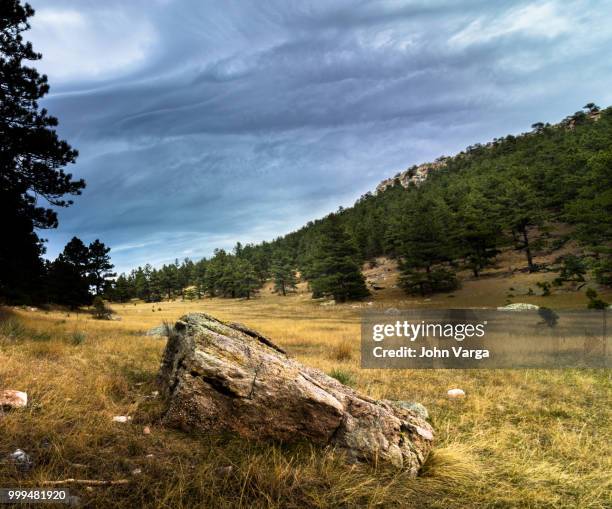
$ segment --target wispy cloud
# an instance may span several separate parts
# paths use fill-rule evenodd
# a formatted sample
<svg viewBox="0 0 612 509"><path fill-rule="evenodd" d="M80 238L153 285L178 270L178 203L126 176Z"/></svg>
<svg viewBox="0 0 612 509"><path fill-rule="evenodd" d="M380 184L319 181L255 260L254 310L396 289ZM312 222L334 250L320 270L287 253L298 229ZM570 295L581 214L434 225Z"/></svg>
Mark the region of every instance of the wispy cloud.
<svg viewBox="0 0 612 509"><path fill-rule="evenodd" d="M88 188L74 206L60 212L60 230L46 233L52 257L74 233L88 240L99 237L114 247L114 259L121 270L146 261L160 263L188 253L194 257L210 254L215 247L230 247L236 241L256 241L277 236L353 200L399 169L462 149L465 145L528 128L534 121L555 121L592 100L603 105L612 103L608 52L612 44L612 8L608 2L492 2L483 0L339 1L266 2L111 0L31 0L37 10L30 34L36 49L45 55L40 67L49 74L52 90L44 105L60 118L60 133L81 151L73 171L88 180Z"/></svg>
<svg viewBox="0 0 612 509"><path fill-rule="evenodd" d="M450 43L462 46L481 43L486 43L502 37L523 36L538 38L553 39L571 31L575 23L576 18L571 5L566 4L560 5L550 1L542 3L537 3L515 7L503 13L491 13L477 18L472 21L462 30L450 38Z"/></svg>

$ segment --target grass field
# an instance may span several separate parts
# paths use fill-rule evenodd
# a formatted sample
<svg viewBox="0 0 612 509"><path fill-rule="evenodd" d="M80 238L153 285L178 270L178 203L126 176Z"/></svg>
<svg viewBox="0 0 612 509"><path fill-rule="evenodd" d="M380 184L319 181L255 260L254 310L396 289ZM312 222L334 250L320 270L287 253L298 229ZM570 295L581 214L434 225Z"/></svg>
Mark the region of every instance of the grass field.
<svg viewBox="0 0 612 509"><path fill-rule="evenodd" d="M46 482L71 478L95 480L127 480L126 484L107 486L66 485L86 507L163 507L174 508L215 507L373 507L440 508L497 507L603 508L612 506L611 459L610 371L600 370L360 370L359 365L359 317L363 307L423 305L441 307L451 299L443 295L428 301L396 301L378 297L372 304L323 306L302 294L282 298L264 290L259 298L249 301L207 299L199 301L125 304L112 306L122 321L98 321L85 313L16 309L5 309L0 332L0 387L28 391L29 407L0 415L0 458L21 447L35 462L30 472L21 472L7 464L0 464L0 486L40 486ZM346 466L333 451L321 451L304 444L289 446L248 442L229 436L193 436L162 427L158 422L164 404L152 394L165 340L141 335L145 330L164 321L172 322L187 311L205 311L223 319L240 321L265 333L303 362L330 373L333 369L359 390L373 397L420 401L429 408L438 443L420 478L414 480L381 466ZM446 390L458 386L467 392L465 400L447 400ZM129 424L111 422L115 415L133 416ZM555 303L564 307L578 304L561 295ZM503 291L488 304L504 304ZM457 294L452 305L465 305ZM151 434L143 434L144 426L150 426Z"/></svg>

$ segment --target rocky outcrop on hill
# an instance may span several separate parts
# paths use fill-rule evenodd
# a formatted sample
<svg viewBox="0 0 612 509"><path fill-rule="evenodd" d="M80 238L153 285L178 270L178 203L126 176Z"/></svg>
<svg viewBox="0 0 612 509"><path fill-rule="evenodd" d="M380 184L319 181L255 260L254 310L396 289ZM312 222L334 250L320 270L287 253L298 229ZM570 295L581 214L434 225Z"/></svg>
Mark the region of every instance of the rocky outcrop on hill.
<svg viewBox="0 0 612 509"><path fill-rule="evenodd" d="M225 323L203 313L185 315L176 324L169 338L159 375L159 380L169 403L164 419L166 423L187 431L210 432L233 432L250 439L268 439L289 442L307 439L320 446L331 446L346 453L347 459L354 461L385 461L416 475L433 447L433 429L425 418L427 414L423 407L403 402L378 401L358 393L318 370L303 365L287 356L283 350L263 335L240 324Z"/></svg>
<svg viewBox="0 0 612 509"><path fill-rule="evenodd" d="M438 158L435 162L412 166L412 167L397 174L393 177L382 181L376 188L376 193L379 193L392 186L398 183L407 189L411 183L417 186L421 185L427 178L430 172L445 167L447 158Z"/></svg>

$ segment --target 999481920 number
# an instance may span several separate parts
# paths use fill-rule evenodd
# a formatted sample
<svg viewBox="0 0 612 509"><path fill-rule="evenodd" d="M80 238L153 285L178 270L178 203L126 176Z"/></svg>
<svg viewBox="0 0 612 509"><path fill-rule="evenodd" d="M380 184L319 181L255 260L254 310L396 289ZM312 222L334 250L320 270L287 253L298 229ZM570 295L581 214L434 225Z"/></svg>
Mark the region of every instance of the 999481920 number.
<svg viewBox="0 0 612 509"><path fill-rule="evenodd" d="M25 489L17 488L13 489L9 488L0 488L0 504L5 504L26 503L30 504L35 503L67 503L69 499L68 489Z"/></svg>

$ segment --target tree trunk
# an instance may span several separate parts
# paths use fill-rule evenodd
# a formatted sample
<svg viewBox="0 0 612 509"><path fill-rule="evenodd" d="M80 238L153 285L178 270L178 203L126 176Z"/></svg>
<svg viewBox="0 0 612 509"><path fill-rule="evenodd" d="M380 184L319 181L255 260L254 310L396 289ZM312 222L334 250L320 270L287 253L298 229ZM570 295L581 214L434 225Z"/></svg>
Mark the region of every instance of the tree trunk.
<svg viewBox="0 0 612 509"><path fill-rule="evenodd" d="M528 263L528 267L530 272L534 272L535 270L535 266L534 266L531 252L528 237L527 228L523 226L522 233L524 241L524 248L525 250Z"/></svg>

